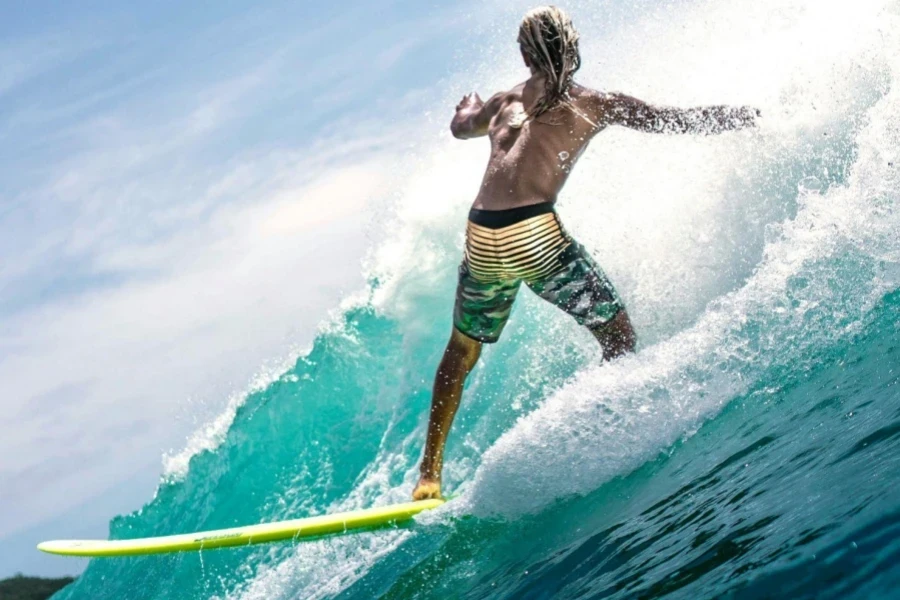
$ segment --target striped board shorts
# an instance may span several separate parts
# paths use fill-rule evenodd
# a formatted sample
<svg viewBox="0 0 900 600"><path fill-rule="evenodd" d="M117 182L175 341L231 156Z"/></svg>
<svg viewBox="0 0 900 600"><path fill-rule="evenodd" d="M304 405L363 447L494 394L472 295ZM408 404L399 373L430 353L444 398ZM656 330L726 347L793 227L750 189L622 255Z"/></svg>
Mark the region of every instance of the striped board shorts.
<svg viewBox="0 0 900 600"><path fill-rule="evenodd" d="M542 298L564 310L580 324L593 330L603 329L624 307L610 281L582 247L566 233L551 202L498 211L472 209L469 214L464 258L460 266L454 313L454 326L465 335L480 342L492 343L498 340L507 322L518 291L523 282Z"/></svg>

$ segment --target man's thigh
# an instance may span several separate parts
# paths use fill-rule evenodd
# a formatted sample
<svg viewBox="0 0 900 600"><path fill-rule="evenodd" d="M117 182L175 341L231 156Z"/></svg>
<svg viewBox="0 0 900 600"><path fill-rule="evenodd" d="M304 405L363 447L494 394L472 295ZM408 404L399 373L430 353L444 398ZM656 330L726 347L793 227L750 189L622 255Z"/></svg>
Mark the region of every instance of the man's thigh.
<svg viewBox="0 0 900 600"><path fill-rule="evenodd" d="M458 331L471 338L483 343L493 343L498 340L507 322L520 285L520 281L484 281L477 279L471 274L465 261L459 266L459 282L457 287L454 314L454 325Z"/></svg>
<svg viewBox="0 0 900 600"><path fill-rule="evenodd" d="M545 278L527 283L532 290L543 299L557 306L571 316L580 324L592 330L601 329L615 318L624 307L614 287L606 275L580 244L573 242L563 253L560 258L562 264L561 268Z"/></svg>

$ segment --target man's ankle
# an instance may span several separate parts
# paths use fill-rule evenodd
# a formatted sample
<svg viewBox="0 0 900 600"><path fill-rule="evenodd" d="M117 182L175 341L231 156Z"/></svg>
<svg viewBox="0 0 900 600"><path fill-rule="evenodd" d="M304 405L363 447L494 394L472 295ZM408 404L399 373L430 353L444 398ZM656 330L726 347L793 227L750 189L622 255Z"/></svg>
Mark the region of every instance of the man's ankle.
<svg viewBox="0 0 900 600"><path fill-rule="evenodd" d="M440 484L440 473L436 474L432 469L420 468L420 480L422 480L436 483Z"/></svg>

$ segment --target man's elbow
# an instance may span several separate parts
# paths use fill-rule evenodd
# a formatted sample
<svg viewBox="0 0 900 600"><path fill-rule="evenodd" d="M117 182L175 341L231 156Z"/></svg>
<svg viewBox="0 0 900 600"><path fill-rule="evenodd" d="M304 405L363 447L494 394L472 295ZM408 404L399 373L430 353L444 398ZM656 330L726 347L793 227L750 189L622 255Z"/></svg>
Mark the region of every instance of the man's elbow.
<svg viewBox="0 0 900 600"><path fill-rule="evenodd" d="M454 120L450 126L450 131L454 138L461 140L468 139L469 135L468 128L461 123Z"/></svg>

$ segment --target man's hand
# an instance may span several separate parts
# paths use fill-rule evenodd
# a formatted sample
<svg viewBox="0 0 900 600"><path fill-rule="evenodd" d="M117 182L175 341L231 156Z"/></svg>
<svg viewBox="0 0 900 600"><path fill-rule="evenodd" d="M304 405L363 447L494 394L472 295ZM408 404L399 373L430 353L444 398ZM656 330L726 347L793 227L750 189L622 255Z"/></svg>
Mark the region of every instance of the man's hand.
<svg viewBox="0 0 900 600"><path fill-rule="evenodd" d="M456 112L451 124L451 132L457 139L467 139L487 135L490 122L493 117L501 108L503 101L503 94L497 94L485 103L476 92L472 92L463 97L456 107Z"/></svg>
<svg viewBox="0 0 900 600"><path fill-rule="evenodd" d="M484 102L476 92L471 92L463 97L456 107L457 112L464 109L471 108L476 108L480 109L484 104Z"/></svg>

